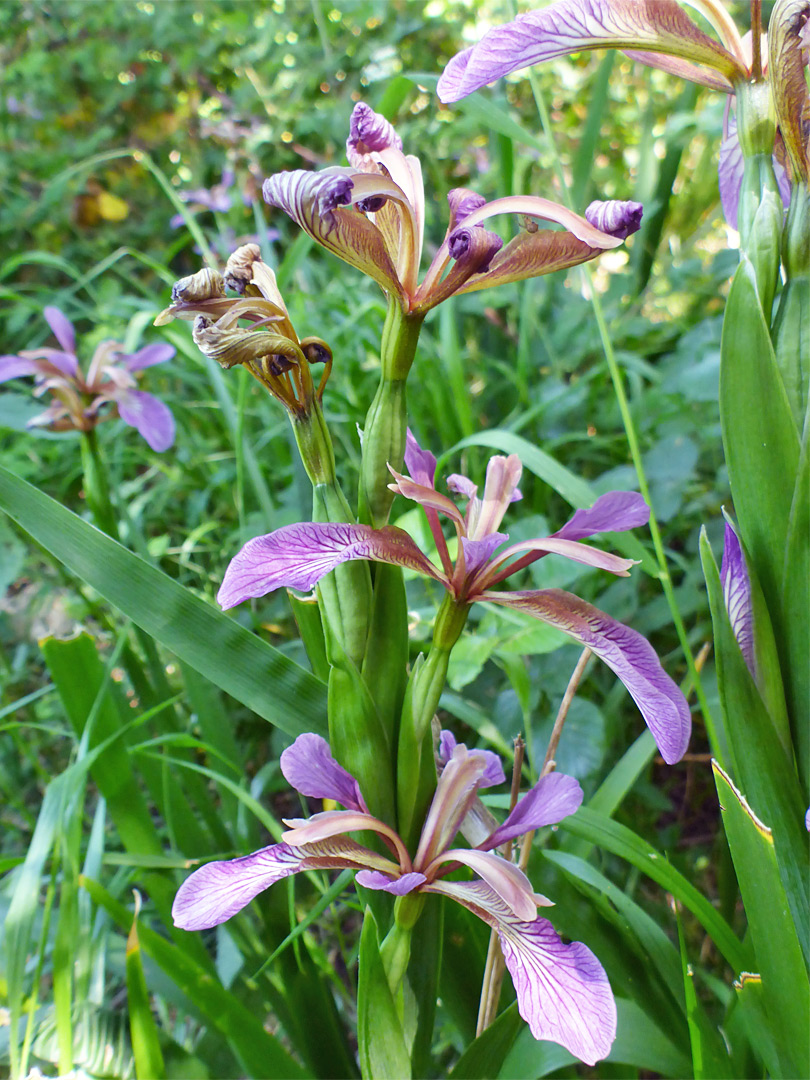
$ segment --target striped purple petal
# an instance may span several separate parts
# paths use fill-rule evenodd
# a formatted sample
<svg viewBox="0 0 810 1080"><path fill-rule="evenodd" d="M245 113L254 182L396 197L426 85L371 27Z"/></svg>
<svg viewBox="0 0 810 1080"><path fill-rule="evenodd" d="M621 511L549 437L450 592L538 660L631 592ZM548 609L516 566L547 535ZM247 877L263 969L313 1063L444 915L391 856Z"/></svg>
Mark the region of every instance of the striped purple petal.
<svg viewBox="0 0 810 1080"><path fill-rule="evenodd" d="M75 354L75 332L72 324L59 308L49 306L44 309L44 316L61 347L67 354Z"/></svg>
<svg viewBox="0 0 810 1080"><path fill-rule="evenodd" d="M175 435L175 422L170 409L162 402L152 395L140 390L121 390L115 394L119 415L124 422L137 429L153 450L163 452L173 444Z"/></svg>
<svg viewBox="0 0 810 1080"><path fill-rule="evenodd" d="M724 546L720 574L726 608L733 632L752 677L756 677L754 642L753 615L750 579L741 545L736 532L732 525L726 520L725 527Z"/></svg>
<svg viewBox="0 0 810 1080"><path fill-rule="evenodd" d="M556 823L576 812L582 802L583 793L579 784L574 778L562 773L553 772L541 778L527 794L520 800L504 822L480 848L489 850L532 830Z"/></svg>
<svg viewBox="0 0 810 1080"><path fill-rule="evenodd" d="M349 810L368 812L357 783L353 776L335 760L325 739L313 733L306 733L297 737L293 744L282 752L280 759L280 767L283 775L290 785L302 794L309 797L334 800Z"/></svg>
<svg viewBox="0 0 810 1080"><path fill-rule="evenodd" d="M123 354L118 358L130 372L139 370L165 362L173 358L176 352L175 347L164 343L153 343L143 347L133 354Z"/></svg>
<svg viewBox="0 0 810 1080"><path fill-rule="evenodd" d="M589 204L585 211L585 219L603 232L618 238L624 239L638 231L641 226L644 207L640 202L616 200L601 201L597 200Z"/></svg>
<svg viewBox="0 0 810 1080"><path fill-rule="evenodd" d="M600 496L590 508L577 510L570 520L559 530L552 535L557 538L571 540L579 540L601 532L624 531L644 525L649 519L649 508L641 495L635 492L612 491Z"/></svg>
<svg viewBox="0 0 810 1080"><path fill-rule="evenodd" d="M0 383L19 377L34 375L39 372L40 367L35 360L24 357L12 355L4 355L0 357Z"/></svg>

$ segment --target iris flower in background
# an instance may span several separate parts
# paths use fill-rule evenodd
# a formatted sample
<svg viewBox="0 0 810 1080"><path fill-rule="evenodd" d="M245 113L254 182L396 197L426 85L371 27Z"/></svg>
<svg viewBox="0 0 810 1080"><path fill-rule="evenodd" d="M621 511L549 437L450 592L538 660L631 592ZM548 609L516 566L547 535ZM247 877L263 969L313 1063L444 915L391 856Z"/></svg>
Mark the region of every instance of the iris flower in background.
<svg viewBox="0 0 810 1080"><path fill-rule="evenodd" d="M191 204L193 211L206 210L218 213L226 213L232 208L233 200L229 193L234 184L235 176L233 169L224 169L220 182L210 188L202 188L178 191L178 196L182 202ZM178 228L184 224L183 214L177 214L170 219L170 228Z"/></svg>
<svg viewBox="0 0 810 1080"><path fill-rule="evenodd" d="M145 368L165 362L175 355L175 347L165 344L149 344L133 354L124 354L122 345L113 341L104 341L96 348L87 370L83 372L76 355L75 332L72 324L57 307L46 307L43 314L61 348L43 347L22 351L17 355L0 355L0 383L22 376L34 375L36 398L48 393L53 400L44 412L28 421L28 427L41 426L57 431L75 430L89 432L100 422L118 415L127 424L137 429L153 450L163 452L174 443L175 423L169 407L149 393L136 389L138 374ZM103 409L108 403L114 406L112 410Z"/></svg>
<svg viewBox="0 0 810 1080"><path fill-rule="evenodd" d="M436 86L439 99L446 103L458 101L476 90L522 68L573 53L602 48L615 48L624 51L630 58L685 79L733 95L736 88L762 76L762 70L755 71L751 34L741 37L724 4L716 0L693 0L693 5L717 32L719 42L703 32L673 0L558 0L545 8L520 15L509 23L493 28L475 45L452 57ZM727 113L719 166L720 193L726 220L737 227L737 209L742 173L742 156L734 120L730 121ZM789 185L785 171L777 160L776 171L784 202L789 202Z"/></svg>
<svg viewBox="0 0 810 1080"><path fill-rule="evenodd" d="M459 188L449 192L450 219L446 234L420 284L418 280L423 244L425 196L419 158L403 153L401 140L390 123L361 101L352 113L347 155L352 167L330 167L317 172L301 170L277 173L264 181L264 199L285 212L316 241L375 280L408 313L423 314L449 296L552 272L592 259L604 250L619 247L621 240L640 226L641 204L613 202L607 214L597 202L584 218L551 201L536 196L510 196L489 202L469 189ZM499 236L483 227L485 221L501 213L553 221L563 226L565 231L525 229L505 245Z"/></svg>
<svg viewBox="0 0 810 1080"><path fill-rule="evenodd" d="M502 592L497 588L506 578L551 552L624 577L634 561L584 545L578 541L602 531L622 531L645 524L650 511L639 493L613 492L600 496L590 509L577 511L566 525L550 536L504 546L509 536L498 531L509 504L521 497L517 487L523 466L515 455L490 459L482 498L469 478L455 475L448 478L448 488L468 501L465 513L435 487L435 456L421 449L409 431L405 455L409 477L392 471L395 491L423 506L442 566L438 568L404 531L392 525L377 529L365 525L309 523L291 525L249 541L229 564L217 599L224 609L284 586L306 592L335 567L352 559L365 559L403 566L440 582L460 605L483 601L523 611L567 633L600 657L620 678L639 707L666 762L678 762L687 748L691 727L690 710L680 690L663 670L654 649L642 635L572 594L559 589ZM450 518L458 539L458 554L454 565L437 515Z"/></svg>
<svg viewBox="0 0 810 1080"><path fill-rule="evenodd" d="M353 869L361 886L402 896L408 893L436 893L458 901L498 932L507 968L513 979L520 1012L536 1038L553 1040L590 1065L608 1054L616 1032L616 1007L606 974L593 953L583 943L563 943L549 920L537 916L537 907L552 903L534 892L524 872L492 850L531 830L556 823L575 812L583 800L581 788L573 777L553 772L543 777L517 804L506 820L474 848L450 847L479 790L504 781L500 759L490 751L469 750L444 731L439 745L444 763L413 859L395 831L369 813L356 780L333 759L327 742L315 734L302 734L281 756L280 767L290 785L307 797L335 800L346 809L317 813L310 818L287 820L281 842L234 860L210 862L196 871L181 885L173 905L174 924L186 930L199 930L226 922L258 894L289 875L310 869ZM359 831L376 832L390 852L384 856L358 843L350 835ZM446 880L447 873L466 865L477 876L471 881Z"/></svg>

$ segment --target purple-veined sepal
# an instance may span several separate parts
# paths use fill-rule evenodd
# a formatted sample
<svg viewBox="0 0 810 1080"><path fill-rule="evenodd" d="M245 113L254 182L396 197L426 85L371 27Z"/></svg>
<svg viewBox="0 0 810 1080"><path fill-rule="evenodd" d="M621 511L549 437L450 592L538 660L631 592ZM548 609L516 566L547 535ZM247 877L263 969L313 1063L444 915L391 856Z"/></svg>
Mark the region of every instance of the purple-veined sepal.
<svg viewBox="0 0 810 1080"><path fill-rule="evenodd" d="M518 802L503 824L496 829L480 847L484 850L490 850L530 831L557 823L576 812L582 802L583 792L575 778L562 773L552 772L541 778Z"/></svg>
<svg viewBox="0 0 810 1080"><path fill-rule="evenodd" d="M756 678L756 668L751 583L742 547L734 527L727 519L725 523L724 545L720 573L720 577L725 605L733 633L752 677Z"/></svg>
<svg viewBox="0 0 810 1080"><path fill-rule="evenodd" d="M348 809L369 813L356 779L333 758L328 742L314 733L305 733L298 736L291 746L283 751L280 758L281 772L290 785L301 794L312 798L331 799Z"/></svg>

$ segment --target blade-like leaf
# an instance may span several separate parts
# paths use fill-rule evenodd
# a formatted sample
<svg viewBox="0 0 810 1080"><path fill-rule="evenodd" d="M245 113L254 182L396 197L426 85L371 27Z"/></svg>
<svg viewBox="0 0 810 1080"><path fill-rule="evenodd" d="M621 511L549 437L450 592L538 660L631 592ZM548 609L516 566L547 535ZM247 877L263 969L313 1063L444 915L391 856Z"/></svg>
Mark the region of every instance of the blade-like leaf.
<svg viewBox="0 0 810 1080"><path fill-rule="evenodd" d="M497 1075L521 1028L525 1025L518 1012L517 1002L513 1002L504 1012L469 1045L449 1075L449 1080L480 1080Z"/></svg>
<svg viewBox="0 0 810 1080"><path fill-rule="evenodd" d="M166 1074L157 1028L151 1009L151 1002L142 963L136 914L127 942L126 953L127 1008L129 1015L131 1038L137 1080L163 1080Z"/></svg>
<svg viewBox="0 0 810 1080"><path fill-rule="evenodd" d="M381 958L376 924L371 909L366 908L359 951L358 1009L357 1026L361 1072L364 1080L405 1080L411 1076L411 1064L400 1019L387 980Z"/></svg>
<svg viewBox="0 0 810 1080"><path fill-rule="evenodd" d="M781 1076L800 1076L810 1057L810 1030L807 1025L810 1014L810 986L790 909L780 877L774 849L774 838L770 829L762 823L722 769L714 762L713 767L724 824L741 891L758 970L762 980L764 1006L782 1065Z"/></svg>
<svg viewBox="0 0 810 1080"><path fill-rule="evenodd" d="M292 736L309 731L326 735L326 695L324 685L315 677L158 570L139 558L9 471L0 466L0 508L68 568L172 652L259 715Z"/></svg>

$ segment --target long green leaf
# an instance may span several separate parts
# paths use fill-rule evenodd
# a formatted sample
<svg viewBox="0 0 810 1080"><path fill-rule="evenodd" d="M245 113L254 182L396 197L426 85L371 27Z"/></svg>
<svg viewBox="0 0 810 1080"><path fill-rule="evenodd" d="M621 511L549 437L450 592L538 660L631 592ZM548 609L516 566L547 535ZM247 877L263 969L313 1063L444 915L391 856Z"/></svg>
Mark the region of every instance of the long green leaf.
<svg viewBox="0 0 810 1080"><path fill-rule="evenodd" d="M307 730L326 735L326 695L324 685L307 671L159 571L5 468L0 467L0 508L67 567L169 650L260 716L294 737Z"/></svg>
<svg viewBox="0 0 810 1080"><path fill-rule="evenodd" d="M362 1080L404 1080L411 1077L411 1065L400 1018L386 977L380 952L376 923L370 908L366 908L360 942L359 961L357 1030Z"/></svg>
<svg viewBox="0 0 810 1080"><path fill-rule="evenodd" d="M810 1058L810 984L777 864L772 831L760 821L720 767L715 762L713 767L724 824L736 870L751 935L758 971L762 979L763 1001L782 1066L782 1077L800 1077Z"/></svg>
<svg viewBox="0 0 810 1080"><path fill-rule="evenodd" d="M513 1002L503 1013L469 1045L449 1075L449 1080L485 1080L489 1077L497 1075L519 1032L524 1023L518 1012L517 1002Z"/></svg>
<svg viewBox="0 0 810 1080"><path fill-rule="evenodd" d="M721 953L736 973L745 967L745 950L729 926L695 887L668 862L665 857L630 829L604 816L581 806L577 813L560 822L558 828L583 838L625 859L669 892L693 913L713 940Z"/></svg>

